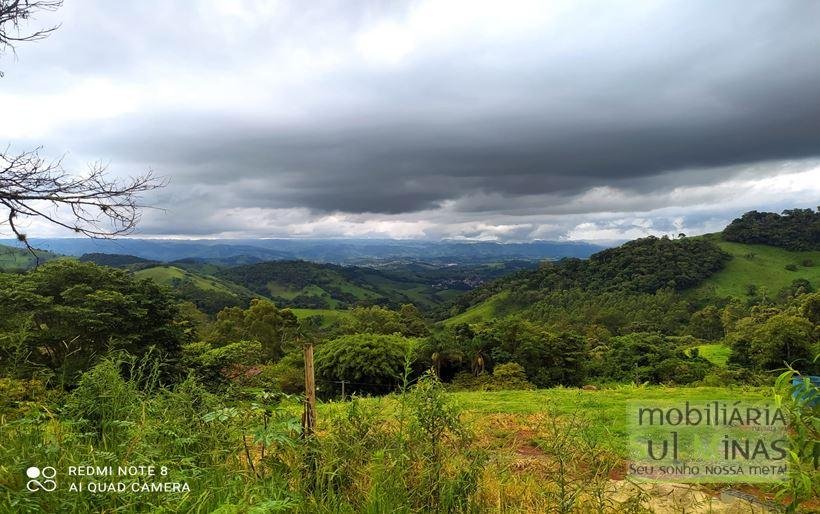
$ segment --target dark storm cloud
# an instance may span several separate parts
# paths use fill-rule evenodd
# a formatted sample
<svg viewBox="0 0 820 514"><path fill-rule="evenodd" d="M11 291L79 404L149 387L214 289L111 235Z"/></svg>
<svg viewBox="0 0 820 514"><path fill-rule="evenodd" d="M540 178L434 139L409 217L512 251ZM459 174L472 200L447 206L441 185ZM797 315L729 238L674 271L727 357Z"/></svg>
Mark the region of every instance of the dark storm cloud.
<svg viewBox="0 0 820 514"><path fill-rule="evenodd" d="M279 4L265 15L218 4L216 25L207 2L193 8L140 2L115 8L110 3L81 3L90 14L84 19L71 10L61 30L64 46L31 51L36 64L68 74L87 74L115 81L115 92L136 88L135 109L115 115L69 120L49 134L54 146L132 166L148 165L173 179L162 201L184 209L174 231L212 230L202 219L203 209L222 207L272 209L305 208L315 213L367 213L393 215L443 209L493 218L505 214L566 214L609 210L607 201L592 205L575 202L588 191L607 186L629 194L636 211L650 196L674 188L719 184L745 173L748 179L779 174L775 162L820 157L820 2L764 2L569 3L485 6L481 2L447 10L444 2L408 4L398 9L382 3ZM21 71L18 86L37 92L37 68ZM188 89L165 91L167 84L184 84ZM373 39L362 38L382 26Z"/></svg>

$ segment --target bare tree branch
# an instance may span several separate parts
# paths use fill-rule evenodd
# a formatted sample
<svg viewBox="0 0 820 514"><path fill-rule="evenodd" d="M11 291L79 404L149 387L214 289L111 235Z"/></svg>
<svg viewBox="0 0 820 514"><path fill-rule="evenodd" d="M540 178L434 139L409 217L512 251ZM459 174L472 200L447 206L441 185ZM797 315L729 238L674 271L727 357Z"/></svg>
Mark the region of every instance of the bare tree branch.
<svg viewBox="0 0 820 514"><path fill-rule="evenodd" d="M0 0L0 52L10 48L13 52L17 43L41 40L47 37L54 31L58 29L59 25L36 30L32 32L23 32L21 25L25 22L32 19L36 13L41 12L56 11L62 4L62 0ZM2 77L2 71L0 71L0 77Z"/></svg>
<svg viewBox="0 0 820 514"><path fill-rule="evenodd" d="M141 194L166 185L166 181L154 176L150 170L145 174L123 181L111 180L106 177L106 167L98 163L92 164L86 176L76 176L65 171L61 160L49 161L39 156L39 149L11 155L8 149L0 154L0 207L8 210L7 221L11 230L20 242L37 258L27 238L17 222L19 218L37 218L92 238L108 238L131 233L140 219L140 209L146 206L138 204Z"/></svg>
<svg viewBox="0 0 820 514"><path fill-rule="evenodd" d="M132 232L139 220L142 206L138 202L142 193L164 186L166 182L155 177L151 171L123 182L107 179L105 166L99 163L92 164L86 176L73 175L64 170L61 160L49 161L40 157L39 148L13 155L8 148L0 153L0 211L7 209L6 221L11 231L35 258L35 264L40 262L18 222L21 218L37 218L92 238L108 238ZM10 48L13 53L16 43L42 40L60 27L56 26L24 33L22 25L37 13L57 10L62 4L62 0L0 0L0 52Z"/></svg>

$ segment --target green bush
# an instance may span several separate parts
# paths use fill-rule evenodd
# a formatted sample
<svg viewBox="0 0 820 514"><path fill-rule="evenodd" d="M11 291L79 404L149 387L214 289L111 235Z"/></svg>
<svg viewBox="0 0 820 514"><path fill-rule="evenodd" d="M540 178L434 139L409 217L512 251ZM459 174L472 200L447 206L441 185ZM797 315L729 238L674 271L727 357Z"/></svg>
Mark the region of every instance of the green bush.
<svg viewBox="0 0 820 514"><path fill-rule="evenodd" d="M141 398L135 383L124 379L120 372L119 364L110 359L104 359L93 368L82 374L77 386L68 397L65 406L65 413L71 418L78 421L84 428L97 435L98 440L115 441L124 437L119 433L128 432L134 425L128 421L138 408Z"/></svg>
<svg viewBox="0 0 820 514"><path fill-rule="evenodd" d="M252 386L259 387L269 390L274 390L289 394L303 394L305 389L304 372L304 361L302 351L288 354L276 364L266 365L262 366L260 373L253 378L248 384Z"/></svg>
<svg viewBox="0 0 820 514"><path fill-rule="evenodd" d="M509 362L511 363L500 364L495 367L492 374L492 378L490 385L493 390L525 390L535 388L528 380L524 369L519 363Z"/></svg>
<svg viewBox="0 0 820 514"><path fill-rule="evenodd" d="M340 392L342 379L347 382L346 392L381 394L392 391L399 385L405 362L405 357L414 341L397 335L358 334L339 337L318 346L315 353L315 367L318 384L321 388L334 394Z"/></svg>
<svg viewBox="0 0 820 514"><path fill-rule="evenodd" d="M229 379L238 375L248 366L255 364L259 361L263 346L257 341L239 341L214 348L211 344L204 342L191 343L183 346L181 364L188 372L192 372L204 383L217 385L226 383Z"/></svg>
<svg viewBox="0 0 820 514"><path fill-rule="evenodd" d="M463 372L456 375L448 386L452 391L490 391L513 390L528 390L533 389L536 387L527 380L526 372L520 364L512 362L497 365L491 374L484 373L477 376L471 373Z"/></svg>
<svg viewBox="0 0 820 514"><path fill-rule="evenodd" d="M683 348L677 348L672 342L660 335L649 333L636 333L622 336L614 337L610 340L609 347L602 359L602 378L621 381L660 383L673 383L686 384L703 379L712 367L711 363L696 355L689 358Z"/></svg>

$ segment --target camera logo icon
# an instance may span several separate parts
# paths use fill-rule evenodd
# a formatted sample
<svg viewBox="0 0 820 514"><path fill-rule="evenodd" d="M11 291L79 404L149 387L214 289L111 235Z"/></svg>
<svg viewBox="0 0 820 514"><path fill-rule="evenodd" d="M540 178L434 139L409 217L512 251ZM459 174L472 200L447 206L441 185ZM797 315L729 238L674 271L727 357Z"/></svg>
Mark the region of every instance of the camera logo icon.
<svg viewBox="0 0 820 514"><path fill-rule="evenodd" d="M49 492L53 491L57 488L57 484L54 479L57 473L55 468L50 466L44 467L41 469L35 466L31 466L26 471L26 475L30 480L27 482L26 487L31 492L42 490Z"/></svg>

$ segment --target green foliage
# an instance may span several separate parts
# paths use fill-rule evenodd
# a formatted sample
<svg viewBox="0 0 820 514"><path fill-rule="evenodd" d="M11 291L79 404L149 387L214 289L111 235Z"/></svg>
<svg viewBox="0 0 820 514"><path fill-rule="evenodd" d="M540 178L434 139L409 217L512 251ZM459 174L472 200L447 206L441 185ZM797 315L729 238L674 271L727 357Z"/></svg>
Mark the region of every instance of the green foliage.
<svg viewBox="0 0 820 514"><path fill-rule="evenodd" d="M400 334L407 337L419 337L428 335L429 331L421 313L417 308L409 304L404 304L398 312L378 306L364 307L358 307L349 311L349 316L345 317L341 323L340 332L347 334L365 333L389 335L394 334Z"/></svg>
<svg viewBox="0 0 820 514"><path fill-rule="evenodd" d="M262 349L261 343L257 341L237 341L223 346L215 347L206 342L189 343L183 346L181 364L187 370L194 373L202 383L214 385L224 384L230 378L243 369L258 362Z"/></svg>
<svg viewBox="0 0 820 514"><path fill-rule="evenodd" d="M805 318L774 309L754 308L751 316L738 321L735 332L730 335L732 351L729 362L757 370L766 371L781 369L788 364L811 370L815 367L812 360L817 344L815 325Z"/></svg>
<svg viewBox="0 0 820 514"><path fill-rule="evenodd" d="M508 389L529 389L533 386L527 382L525 370L520 364L512 362L497 365L494 369L492 375L494 380L500 385L509 385Z"/></svg>
<svg viewBox="0 0 820 514"><path fill-rule="evenodd" d="M67 399L65 406L66 414L77 421L83 429L95 434L98 440L123 438L120 432L128 432L132 427L128 420L139 406L140 395L134 382L123 379L118 364L112 360L104 359L87 372L82 375L76 388Z"/></svg>
<svg viewBox="0 0 820 514"><path fill-rule="evenodd" d="M489 370L498 365L510 362L517 363L525 369L527 380L540 387L548 387L556 385L580 385L585 381L587 355L586 342L583 337L567 332L553 332L541 324L520 318L512 317L498 320L471 328L466 325L457 325L446 332L427 339L419 348L420 362L433 366L439 377L446 380L461 372L480 373L485 367Z"/></svg>
<svg viewBox="0 0 820 514"><path fill-rule="evenodd" d="M619 247L605 250L592 255L589 260L566 259L556 262L544 262L537 270L520 272L473 291L458 300L461 310L485 298L504 290L512 291L513 300L524 306L533 299L551 292L575 289L597 292L622 291L651 294L663 289L682 290L696 285L723 267L730 257L711 241L686 238L674 240L667 238L648 237L631 241Z"/></svg>
<svg viewBox="0 0 820 514"><path fill-rule="evenodd" d="M452 478L447 476L445 461L454 458L446 453L448 441L454 441L457 448L464 446L469 435L459 418L460 411L447 396L441 382L432 374L428 373L421 377L402 401L411 414L410 436L422 442L416 448L414 461L421 463L421 474L416 495L421 497L420 506L424 505L427 509L447 512L468 510L470 496L475 493L481 468L482 457L468 454L466 464L462 470Z"/></svg>
<svg viewBox="0 0 820 514"><path fill-rule="evenodd" d="M794 209L783 211L782 216L776 213L752 211L746 213L740 218L735 219L723 232L724 240L750 244L764 244L798 251L815 250L820 250L820 208L816 211L809 209Z"/></svg>
<svg viewBox="0 0 820 514"><path fill-rule="evenodd" d="M708 305L692 315L689 321L689 331L694 337L705 340L712 341L722 339L724 335L724 328L721 316L722 312L716 305Z"/></svg>
<svg viewBox="0 0 820 514"><path fill-rule="evenodd" d="M35 379L18 379L7 377L0 377L0 412L15 412L24 410L23 404L36 402L46 397L46 389L45 385L42 381Z"/></svg>
<svg viewBox="0 0 820 514"><path fill-rule="evenodd" d="M712 366L708 361L696 355L689 356L683 349L677 348L672 342L660 335L651 333L634 333L628 335L613 337L609 342L609 349L604 352L596 365L601 376L609 380L659 383L668 383L687 384L703 379Z"/></svg>
<svg viewBox="0 0 820 514"><path fill-rule="evenodd" d="M260 372L249 384L266 389L276 390L288 394L302 394L305 390L305 377L303 353L300 351L295 351L288 354L277 363L263 366Z"/></svg>
<svg viewBox="0 0 820 514"><path fill-rule="evenodd" d="M816 325L820 324L820 293L814 293L803 296L799 309L799 314L813 324Z"/></svg>
<svg viewBox="0 0 820 514"><path fill-rule="evenodd" d="M787 513L798 512L802 504L817 497L820 493L817 480L818 466L820 462L820 422L818 402L820 398L820 388L807 377L801 377L797 371L791 367L777 378L773 391L776 404L785 411L790 427L788 479L780 485L777 497L788 501ZM793 384L796 378L798 384ZM813 362L817 362L816 355Z"/></svg>
<svg viewBox="0 0 820 514"><path fill-rule="evenodd" d="M69 385L74 383L78 373L89 368L104 353L115 350L124 350L138 357L154 347L172 364L186 338L184 327L176 322L178 312L175 301L167 291L148 281L137 281L122 271L69 260L56 260L22 275L0 274L0 349L3 353L3 363L14 362L17 369L4 371L28 376L40 367L56 373L59 383ZM25 356L25 366L20 363L20 356ZM174 369L166 366L169 375Z"/></svg>
<svg viewBox="0 0 820 514"><path fill-rule="evenodd" d="M316 349L315 360L316 375L322 390L336 392L341 390L340 382L344 380L349 383L347 391L365 393L384 393L394 390L399 384L404 365L405 354L414 341L397 335L363 334L354 334L340 337L322 344Z"/></svg>
<svg viewBox="0 0 820 514"><path fill-rule="evenodd" d="M450 389L457 391L463 391L467 390L476 391L530 390L536 388L533 384L527 380L527 375L522 365L513 362L496 365L491 374L481 374L477 376L470 373L463 372L458 374L453 378Z"/></svg>
<svg viewBox="0 0 820 514"><path fill-rule="evenodd" d="M287 350L287 345L295 339L298 325L297 317L288 309L279 310L274 304L267 300L257 298L252 300L249 308L244 310L237 307L227 308L218 313L216 321L213 325L207 340L215 345L219 345L242 340L258 341L261 345L262 351L260 355L260 360L277 360L283 356Z"/></svg>
<svg viewBox="0 0 820 514"><path fill-rule="evenodd" d="M568 333L551 333L542 326L523 319L510 318L490 324L476 332L473 344L482 354L489 355L491 362L495 365L511 362L517 363L523 367L529 380L538 387L547 387L557 385L578 385L584 383L586 354L585 343L581 337Z"/></svg>

